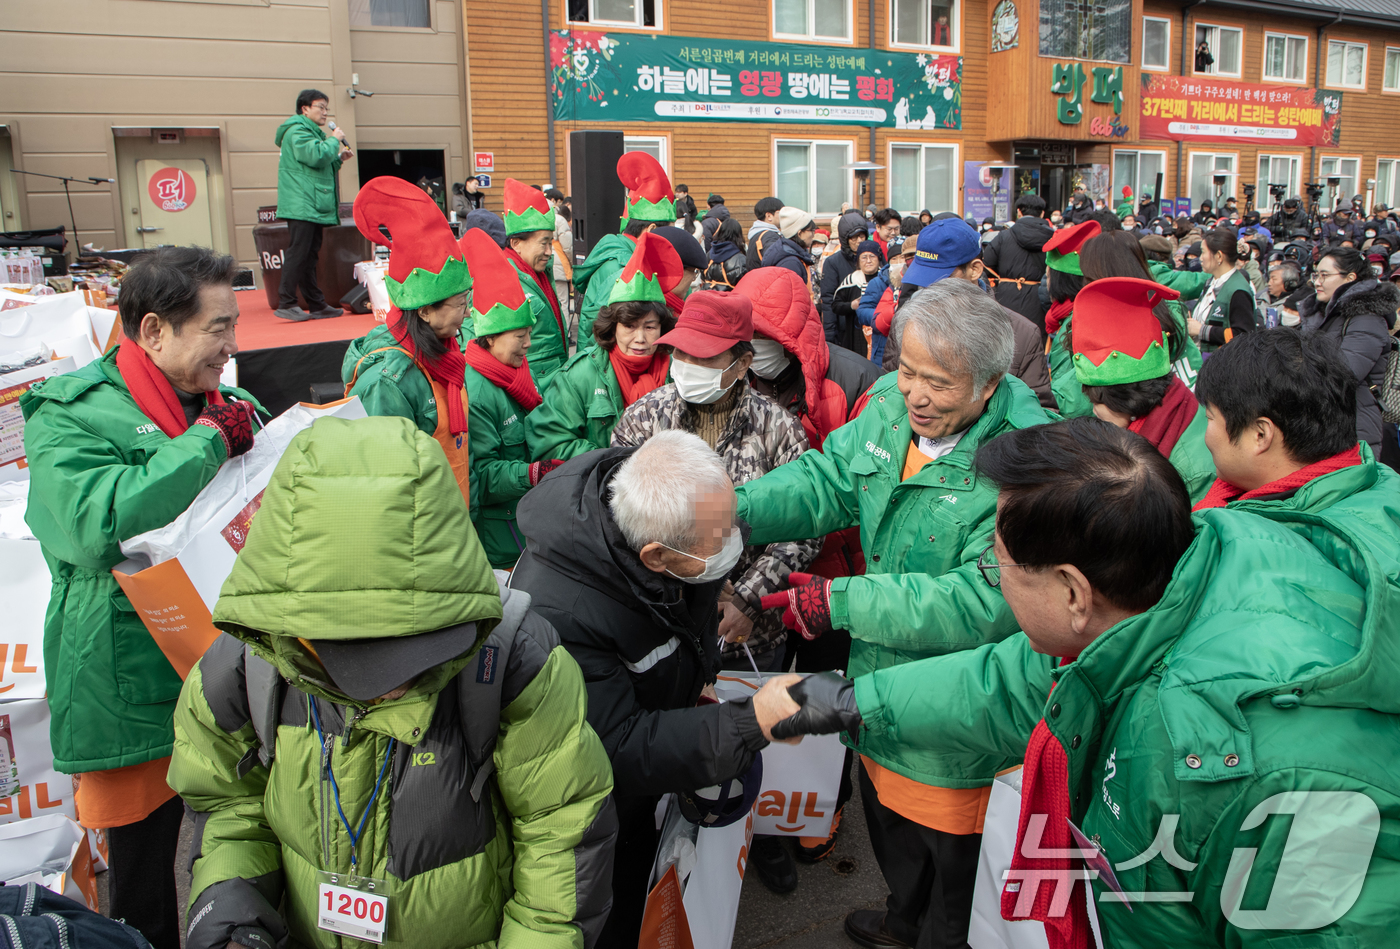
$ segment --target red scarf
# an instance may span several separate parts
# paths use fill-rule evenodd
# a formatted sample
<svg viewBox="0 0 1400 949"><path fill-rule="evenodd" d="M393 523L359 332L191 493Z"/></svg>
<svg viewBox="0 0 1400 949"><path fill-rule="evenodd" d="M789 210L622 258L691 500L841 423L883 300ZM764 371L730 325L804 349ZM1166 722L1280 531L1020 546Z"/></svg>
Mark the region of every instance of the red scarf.
<svg viewBox="0 0 1400 949"><path fill-rule="evenodd" d="M467 363L489 381L502 389L528 413L543 401L531 376L527 359L516 369L502 363L486 349L473 342L466 347L465 358Z"/></svg>
<svg viewBox="0 0 1400 949"><path fill-rule="evenodd" d="M1198 402L1188 387L1173 373L1171 383L1160 404L1145 415L1131 422L1128 427L1130 431L1140 434L1155 446L1163 457L1169 457L1181 435L1193 421L1199 408Z"/></svg>
<svg viewBox="0 0 1400 949"><path fill-rule="evenodd" d="M664 300L665 304L670 310L673 316L679 319L682 313L684 305L684 299L676 295L670 291L664 291Z"/></svg>
<svg viewBox="0 0 1400 949"><path fill-rule="evenodd" d="M502 250L506 256L516 264L519 272L530 276L538 286L552 310L560 331L561 339L567 339L559 301L554 289L552 280L544 275L537 272L513 249L508 246Z"/></svg>
<svg viewBox="0 0 1400 949"><path fill-rule="evenodd" d="M123 336L116 357L116 366L141 412L159 427L163 433L172 438L184 433L189 428L183 408L173 386L164 374L136 342ZM203 393L208 404L226 404L221 392L214 390Z"/></svg>
<svg viewBox="0 0 1400 949"><path fill-rule="evenodd" d="M1073 304L1073 298L1053 303L1046 314L1045 323L1047 333L1052 335L1058 331L1063 321L1072 314Z"/></svg>
<svg viewBox="0 0 1400 949"><path fill-rule="evenodd" d="M1348 467L1361 464L1359 445L1302 468L1272 482L1249 491L1245 491L1218 477L1205 497L1193 507L1196 511L1225 506L1232 501L1269 497L1293 492L1317 477Z"/></svg>
<svg viewBox="0 0 1400 949"><path fill-rule="evenodd" d="M419 352L408 333L407 325L401 312L394 308L390 314L390 331L396 340L414 354L417 362L432 379L444 387L447 392L448 427L451 434L458 435L467 431L467 414L464 409L462 395L466 360L459 349L455 339L445 340L447 351L438 357L432 359Z"/></svg>
<svg viewBox="0 0 1400 949"><path fill-rule="evenodd" d="M638 399L664 384L669 367L669 354L661 349L648 356L635 356L623 353L615 344L609 352L609 358L626 406L630 406Z"/></svg>

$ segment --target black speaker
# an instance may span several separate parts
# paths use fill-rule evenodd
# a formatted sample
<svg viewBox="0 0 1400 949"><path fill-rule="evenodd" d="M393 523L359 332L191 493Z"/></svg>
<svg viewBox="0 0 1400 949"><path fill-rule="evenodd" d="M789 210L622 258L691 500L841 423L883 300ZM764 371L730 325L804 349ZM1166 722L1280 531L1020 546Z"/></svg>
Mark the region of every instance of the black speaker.
<svg viewBox="0 0 1400 949"><path fill-rule="evenodd" d="M618 232L620 220L625 211L627 192L617 176L617 164L624 152L624 134L620 131L582 130L569 133L572 210L573 214L574 252L576 261L582 261L597 242L607 235Z"/></svg>

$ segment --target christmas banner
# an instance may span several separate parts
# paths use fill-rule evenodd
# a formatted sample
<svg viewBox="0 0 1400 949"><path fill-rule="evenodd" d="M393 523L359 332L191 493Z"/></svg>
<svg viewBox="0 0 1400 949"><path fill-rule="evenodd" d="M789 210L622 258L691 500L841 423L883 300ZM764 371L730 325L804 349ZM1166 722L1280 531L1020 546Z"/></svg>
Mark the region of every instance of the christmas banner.
<svg viewBox="0 0 1400 949"><path fill-rule="evenodd" d="M1329 90L1245 83L1202 77L1142 74L1140 139L1230 142L1240 141L1299 146L1337 146L1340 142L1341 93Z"/></svg>
<svg viewBox="0 0 1400 949"><path fill-rule="evenodd" d="M961 57L891 52L861 48L795 45L648 34L558 31L551 33L551 93L556 121L737 121L831 123L910 129L961 129Z"/></svg>

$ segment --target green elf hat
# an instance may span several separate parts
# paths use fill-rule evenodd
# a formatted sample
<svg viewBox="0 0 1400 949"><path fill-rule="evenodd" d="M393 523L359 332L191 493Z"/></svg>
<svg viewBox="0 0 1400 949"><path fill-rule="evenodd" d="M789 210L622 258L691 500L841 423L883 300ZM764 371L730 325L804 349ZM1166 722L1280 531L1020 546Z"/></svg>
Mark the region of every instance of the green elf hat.
<svg viewBox="0 0 1400 949"><path fill-rule="evenodd" d="M1102 229L1098 221L1086 221L1057 231L1046 243L1043 248L1046 254L1046 266L1050 269L1082 276L1079 253L1085 242L1101 233Z"/></svg>
<svg viewBox="0 0 1400 949"><path fill-rule="evenodd" d="M525 233L544 230L554 231L556 214L542 191L514 179L507 178L504 185L504 220L507 237Z"/></svg>
<svg viewBox="0 0 1400 949"><path fill-rule="evenodd" d="M472 277L451 229L440 208L424 191L404 180L386 176L374 178L360 189L353 204L354 219L359 230L371 243L390 246L390 255L385 282L390 301L401 310L415 309L440 302L471 288Z"/></svg>
<svg viewBox="0 0 1400 949"><path fill-rule="evenodd" d="M620 180L628 189L627 212L622 221L622 229L632 220L638 220L673 225L677 218L674 203L674 194L666 172L655 158L644 152L627 152L618 162L617 173Z"/></svg>
<svg viewBox="0 0 1400 949"><path fill-rule="evenodd" d="M675 288L683 271L683 263L670 241L652 232L646 232L638 239L636 248L611 289L607 304L631 301L665 302L665 293Z"/></svg>
<svg viewBox="0 0 1400 949"><path fill-rule="evenodd" d="M1178 299L1178 292L1146 279L1114 277L1092 281L1075 298L1072 344L1072 358L1078 380L1083 385L1100 386L1124 384L1158 378L1171 372L1170 345L1161 324L1152 311L1159 302Z"/></svg>
<svg viewBox="0 0 1400 949"><path fill-rule="evenodd" d="M517 272L508 262L503 251L484 230L473 228L465 233L461 240L461 246L476 275L472 293L471 312L473 335L477 338L534 326L535 321L532 309L523 290Z"/></svg>

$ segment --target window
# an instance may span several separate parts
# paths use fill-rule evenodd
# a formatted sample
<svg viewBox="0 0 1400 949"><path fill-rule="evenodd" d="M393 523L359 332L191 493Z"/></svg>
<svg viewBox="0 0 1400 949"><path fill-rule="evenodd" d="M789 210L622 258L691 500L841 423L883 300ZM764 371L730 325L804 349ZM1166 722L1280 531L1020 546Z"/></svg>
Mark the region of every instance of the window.
<svg viewBox="0 0 1400 949"><path fill-rule="evenodd" d="M852 144L848 141L806 141L776 140L775 145L775 195L787 205L807 210L815 217L830 216L839 212L842 204L852 201L852 174L841 167L851 162Z"/></svg>
<svg viewBox="0 0 1400 949"><path fill-rule="evenodd" d="M1236 178L1234 173L1236 169L1236 157L1234 153L1226 154L1193 152L1190 156L1190 197L1193 208L1199 209L1204 201L1211 200L1213 208L1219 208L1225 199L1235 195ZM1218 177L1224 177L1220 185L1214 180Z"/></svg>
<svg viewBox="0 0 1400 949"><path fill-rule="evenodd" d="M892 16L892 41L894 45L907 46L953 48L957 46L958 6L956 0L891 0Z"/></svg>
<svg viewBox="0 0 1400 949"><path fill-rule="evenodd" d="M1132 3L1128 0L1041 0L1039 18L1039 56L1103 61L1129 63L1132 27Z"/></svg>
<svg viewBox="0 0 1400 949"><path fill-rule="evenodd" d="M349 21L351 27L390 27L431 28L429 0L349 0Z"/></svg>
<svg viewBox="0 0 1400 949"><path fill-rule="evenodd" d="M657 27L657 0L568 0L568 13L570 22L631 27Z"/></svg>
<svg viewBox="0 0 1400 949"><path fill-rule="evenodd" d="M1383 82L1383 91L1392 92L1400 92L1400 48L1387 47L1385 57L1385 64Z"/></svg>
<svg viewBox="0 0 1400 949"><path fill-rule="evenodd" d="M1360 158L1322 157L1320 163L1321 182L1326 188L1322 202L1323 207L1331 209L1340 204L1349 208L1352 196L1357 193ZM1340 184L1335 187L1328 184L1328 178L1340 177Z"/></svg>
<svg viewBox="0 0 1400 949"><path fill-rule="evenodd" d="M1327 85L1332 87L1364 89L1365 83L1367 44L1332 40L1328 43L1327 76Z"/></svg>
<svg viewBox="0 0 1400 949"><path fill-rule="evenodd" d="M1133 202L1135 208L1139 206L1141 197L1145 194L1151 194L1156 201L1161 196L1156 193L1157 175L1165 171L1166 153L1162 151L1113 150L1113 175L1111 195L1115 204L1121 199L1123 187L1129 187L1134 195Z"/></svg>
<svg viewBox="0 0 1400 949"><path fill-rule="evenodd" d="M645 152L656 159L663 169L668 169L669 175L668 150L668 139L665 137L624 135L624 152Z"/></svg>
<svg viewBox="0 0 1400 949"><path fill-rule="evenodd" d="M890 205L905 214L916 214L924 208L936 212L957 210L957 148L952 145L932 145L891 143L888 178Z"/></svg>
<svg viewBox="0 0 1400 949"><path fill-rule="evenodd" d="M1374 199L1374 203L1383 203L1389 208L1395 208L1400 201L1400 159L1379 159L1377 169L1377 184Z"/></svg>
<svg viewBox="0 0 1400 949"><path fill-rule="evenodd" d="M1171 20L1153 17L1143 17L1142 68L1153 70L1166 70L1170 68L1169 58L1170 52Z"/></svg>
<svg viewBox="0 0 1400 949"><path fill-rule="evenodd" d="M1265 33L1263 75L1264 79L1292 82L1306 82L1306 63L1307 37L1279 34Z"/></svg>
<svg viewBox="0 0 1400 949"><path fill-rule="evenodd" d="M801 39L851 41L851 19L850 0L773 0L773 31L776 36Z"/></svg>
<svg viewBox="0 0 1400 949"><path fill-rule="evenodd" d="M1260 154L1259 161L1255 201L1261 212L1290 197L1302 197L1301 180L1302 158L1296 155L1270 155ZM1270 194L1270 185L1281 185L1285 188L1283 197L1277 198Z"/></svg>
<svg viewBox="0 0 1400 949"><path fill-rule="evenodd" d="M1239 77L1241 73L1241 57L1242 31L1238 28L1197 24L1195 44L1195 73Z"/></svg>

